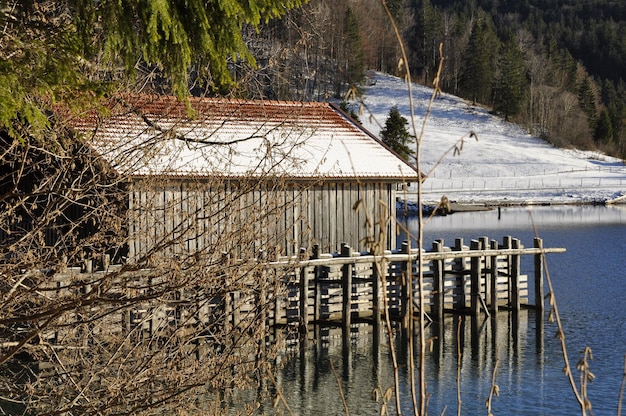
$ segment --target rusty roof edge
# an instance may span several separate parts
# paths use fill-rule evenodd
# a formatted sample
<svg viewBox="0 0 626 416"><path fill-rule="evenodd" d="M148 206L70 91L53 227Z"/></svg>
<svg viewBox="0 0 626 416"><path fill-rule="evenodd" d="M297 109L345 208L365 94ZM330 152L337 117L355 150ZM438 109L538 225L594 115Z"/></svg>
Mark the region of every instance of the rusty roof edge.
<svg viewBox="0 0 626 416"><path fill-rule="evenodd" d="M210 174L188 173L161 173L157 174L143 173L132 173L127 176L131 179L155 179L178 180L233 180L242 181L246 180L255 181L261 181L266 180L270 181L281 180L288 182L315 182L336 181L340 180L345 181L352 181L398 183L410 183L414 178L407 178L400 176L362 175L345 176L335 175L304 176L288 175L249 174L245 175Z"/></svg>

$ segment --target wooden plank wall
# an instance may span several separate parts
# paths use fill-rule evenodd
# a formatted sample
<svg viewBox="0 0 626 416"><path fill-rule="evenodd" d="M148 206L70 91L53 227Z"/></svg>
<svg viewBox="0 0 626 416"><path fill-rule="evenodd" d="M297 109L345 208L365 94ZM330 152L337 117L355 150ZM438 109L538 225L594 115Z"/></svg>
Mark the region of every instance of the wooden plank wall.
<svg viewBox="0 0 626 416"><path fill-rule="evenodd" d="M278 255L292 255L298 253L301 247L311 247L317 244L325 252L339 251L343 242L360 251L370 250L373 241L380 241L380 250L395 248L395 184L379 182L326 182L319 184L293 183L256 183L185 181L136 181L131 188L129 206L129 258L140 259L154 251L156 255L184 257L198 252L231 253L241 252L241 256L253 254L261 250ZM388 220L382 228L379 224Z"/></svg>

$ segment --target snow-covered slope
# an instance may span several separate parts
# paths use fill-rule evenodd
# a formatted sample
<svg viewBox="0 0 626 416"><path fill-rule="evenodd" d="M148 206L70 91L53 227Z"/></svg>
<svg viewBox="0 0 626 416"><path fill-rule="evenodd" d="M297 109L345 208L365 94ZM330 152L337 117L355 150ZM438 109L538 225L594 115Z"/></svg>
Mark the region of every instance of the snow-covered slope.
<svg viewBox="0 0 626 416"><path fill-rule="evenodd" d="M481 108L472 106L460 98L446 94L442 94L435 99L433 109L426 124L421 153L422 171L430 174L424 185L425 201L438 201L443 195L460 202L509 203L570 203L606 201L626 194L626 167L621 160L595 152L555 148L542 140L531 136L518 126L504 121ZM365 111L360 117L365 128L378 135L392 106L396 106L405 117L410 120L408 86L402 79L375 72L363 96ZM423 124L432 89L414 84L412 88L418 134ZM453 151L454 146L461 148L461 138L463 142L460 155ZM469 136L473 132L478 140Z"/></svg>

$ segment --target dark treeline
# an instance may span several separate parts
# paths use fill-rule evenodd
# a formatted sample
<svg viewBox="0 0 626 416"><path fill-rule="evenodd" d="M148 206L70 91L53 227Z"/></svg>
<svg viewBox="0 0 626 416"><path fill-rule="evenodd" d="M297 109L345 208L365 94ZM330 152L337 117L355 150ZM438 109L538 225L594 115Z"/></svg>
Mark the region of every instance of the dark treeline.
<svg viewBox="0 0 626 416"><path fill-rule="evenodd" d="M404 39L413 80L428 85L432 82L439 60L439 44L443 44L445 60L441 85L444 91L463 97L527 128L531 133L542 137L555 145L600 149L617 156L626 157L626 84L622 78L626 72L626 4L608 0L589 1L565 0L548 1L516 0L392 0L386 2ZM401 55L389 20L380 0L313 0L305 6L292 11L284 18L249 34L248 44L257 60L256 69L234 63L232 68L244 95L278 99L319 100L344 97L365 82L365 69L373 69L401 76Z"/></svg>

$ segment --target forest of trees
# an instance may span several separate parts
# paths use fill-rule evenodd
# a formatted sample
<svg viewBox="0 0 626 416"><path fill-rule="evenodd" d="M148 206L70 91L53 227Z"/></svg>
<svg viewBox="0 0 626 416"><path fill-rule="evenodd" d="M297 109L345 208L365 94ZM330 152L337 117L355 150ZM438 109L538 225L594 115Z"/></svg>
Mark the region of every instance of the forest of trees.
<svg viewBox="0 0 626 416"><path fill-rule="evenodd" d="M626 5L611 1L514 1L394 0L386 2L405 41L413 80L427 85L432 82L439 60L439 45L443 44L445 59L441 86L444 91L463 97L475 104L485 106L509 120L523 125L531 132L556 145L600 149L617 156L626 157L626 84L622 78L626 71ZM304 100L340 99L350 88L362 85L366 68L402 76L400 65L400 49L393 36L393 30L381 2L377 0L349 1L312 0L306 6L291 11L285 18L248 34L247 42L257 61L257 68L233 63L231 68L240 82L238 93L258 97Z"/></svg>

